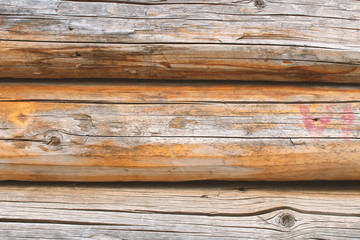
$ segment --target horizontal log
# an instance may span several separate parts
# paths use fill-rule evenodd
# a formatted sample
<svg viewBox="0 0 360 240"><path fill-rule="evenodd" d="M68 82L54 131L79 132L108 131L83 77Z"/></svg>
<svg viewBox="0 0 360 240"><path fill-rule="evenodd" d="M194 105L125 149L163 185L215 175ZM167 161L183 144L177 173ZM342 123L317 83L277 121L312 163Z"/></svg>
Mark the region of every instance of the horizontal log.
<svg viewBox="0 0 360 240"><path fill-rule="evenodd" d="M313 183L309 184L289 183L266 184L262 183L221 183L213 182L193 183L157 184L152 183L146 184L46 184L0 183L0 239L93 239L97 240L134 239L272 239L323 239L336 240L357 238L360 233L360 211L358 205L360 198L358 183Z"/></svg>
<svg viewBox="0 0 360 240"><path fill-rule="evenodd" d="M0 77L23 78L105 78L199 80L246 80L337 82L359 83L360 74L360 31L359 18L360 3L356 0L286 1L255 0L243 1L220 0L216 1L186 1L176 0L154 1L111 1L43 0L29 1L0 0L1 23L0 28Z"/></svg>
<svg viewBox="0 0 360 240"><path fill-rule="evenodd" d="M0 180L84 181L176 181L216 179L230 180L354 180L360 177L360 163L357 159L360 154L360 87L320 86L309 87L293 85L264 85L224 84L215 83L209 84L191 83L187 85L172 83L109 83L86 85L80 83L48 84L44 82L27 85L7 83L1 83L0 148Z"/></svg>

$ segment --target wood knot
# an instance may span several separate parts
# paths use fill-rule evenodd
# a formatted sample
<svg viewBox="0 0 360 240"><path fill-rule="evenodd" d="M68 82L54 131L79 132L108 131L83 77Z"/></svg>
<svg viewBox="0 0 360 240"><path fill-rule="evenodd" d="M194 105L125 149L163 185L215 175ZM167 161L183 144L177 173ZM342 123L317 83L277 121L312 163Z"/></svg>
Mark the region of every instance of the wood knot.
<svg viewBox="0 0 360 240"><path fill-rule="evenodd" d="M62 135L57 131L47 131L44 135L44 139L46 144L48 148L55 150L61 148L62 142Z"/></svg>
<svg viewBox="0 0 360 240"><path fill-rule="evenodd" d="M257 8L261 9L265 7L266 5L264 0L254 0L254 3Z"/></svg>
<svg viewBox="0 0 360 240"><path fill-rule="evenodd" d="M61 140L57 137L56 136L52 136L47 144L50 145L55 146L59 146L61 144Z"/></svg>
<svg viewBox="0 0 360 240"><path fill-rule="evenodd" d="M295 217L291 214L289 213L285 213L280 216L279 221L280 225L284 226L282 227L290 228L294 226L296 221Z"/></svg>
<svg viewBox="0 0 360 240"><path fill-rule="evenodd" d="M17 116L18 118L18 120L24 123L26 122L27 118L27 116L25 114L21 113Z"/></svg>

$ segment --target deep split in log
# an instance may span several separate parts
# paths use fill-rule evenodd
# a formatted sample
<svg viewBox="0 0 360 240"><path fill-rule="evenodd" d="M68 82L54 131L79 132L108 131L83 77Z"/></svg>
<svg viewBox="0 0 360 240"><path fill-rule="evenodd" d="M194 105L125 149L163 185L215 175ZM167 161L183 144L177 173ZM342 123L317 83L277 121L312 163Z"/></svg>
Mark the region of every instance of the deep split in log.
<svg viewBox="0 0 360 240"><path fill-rule="evenodd" d="M191 83L185 84L173 82L143 83L111 83L93 84L77 83L52 84L44 83L25 84L1 83L0 148L0 180L85 181L177 181L212 179L229 180L354 180L360 177L360 121L360 89L356 86L315 86L309 87L298 85L274 85L226 83Z"/></svg>

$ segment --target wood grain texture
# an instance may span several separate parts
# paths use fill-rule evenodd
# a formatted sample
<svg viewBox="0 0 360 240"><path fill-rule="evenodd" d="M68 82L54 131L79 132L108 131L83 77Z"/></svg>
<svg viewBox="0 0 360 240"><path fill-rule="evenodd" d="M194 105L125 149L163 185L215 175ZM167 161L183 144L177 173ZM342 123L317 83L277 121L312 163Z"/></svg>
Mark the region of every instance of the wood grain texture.
<svg viewBox="0 0 360 240"><path fill-rule="evenodd" d="M29 0L22 1L10 0L0 0L0 77L25 78L104 78L199 80L251 80L337 82L359 82L360 48L360 2L355 0L326 0L316 1L304 0L296 1L250 0L186 1L176 0L154 1L123 1Z"/></svg>
<svg viewBox="0 0 360 240"><path fill-rule="evenodd" d="M174 83L109 83L86 85L80 83L48 84L44 83L25 84L1 83L0 142L0 180L74 181L179 181L216 179L224 180L357 180L360 175L360 105L359 101L360 91L359 86L314 86L310 88L299 85L261 85L205 83L180 84Z"/></svg>
<svg viewBox="0 0 360 240"><path fill-rule="evenodd" d="M358 239L360 232L360 199L358 182L336 183L325 184L321 183L279 183L275 184L253 183L221 183L213 182L193 183L161 184L156 183L140 184L49 184L0 183L0 239L89 239L104 240L127 239L321 239L333 240Z"/></svg>

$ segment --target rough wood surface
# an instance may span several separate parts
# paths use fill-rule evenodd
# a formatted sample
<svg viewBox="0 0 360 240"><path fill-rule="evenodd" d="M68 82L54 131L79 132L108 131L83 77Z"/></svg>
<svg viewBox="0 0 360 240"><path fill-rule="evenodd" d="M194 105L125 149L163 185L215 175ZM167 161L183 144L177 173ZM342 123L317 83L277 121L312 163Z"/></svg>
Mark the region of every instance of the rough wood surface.
<svg viewBox="0 0 360 240"><path fill-rule="evenodd" d="M145 79L254 80L360 82L360 2L356 0L240 0L194 1L166 0L157 1L145 0L138 1L102 0L91 1L81 0L0 0L0 77L27 78L118 78Z"/></svg>
<svg viewBox="0 0 360 240"><path fill-rule="evenodd" d="M203 183L173 184L46 184L0 183L0 239L88 239L103 240L136 239L264 239L325 239L330 240L357 239L360 234L360 193L359 183L313 183L309 184L289 183L274 184L254 183L226 183L207 182Z"/></svg>
<svg viewBox="0 0 360 240"><path fill-rule="evenodd" d="M140 83L135 84L125 83L107 83L88 85L79 83L57 84L36 83L28 85L1 83L0 142L0 180L83 181L176 181L213 179L230 180L354 180L360 178L360 87L322 86L280 85L210 84Z"/></svg>

